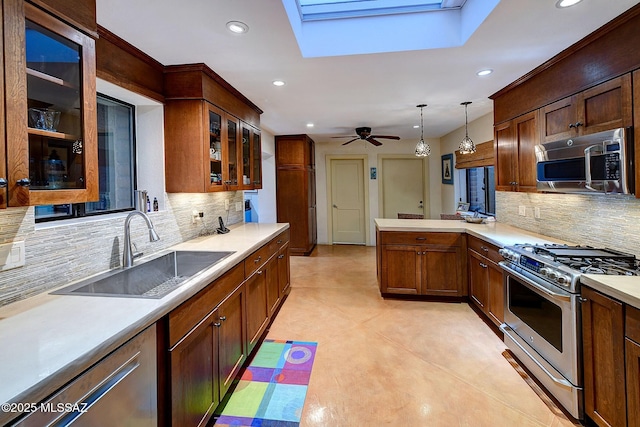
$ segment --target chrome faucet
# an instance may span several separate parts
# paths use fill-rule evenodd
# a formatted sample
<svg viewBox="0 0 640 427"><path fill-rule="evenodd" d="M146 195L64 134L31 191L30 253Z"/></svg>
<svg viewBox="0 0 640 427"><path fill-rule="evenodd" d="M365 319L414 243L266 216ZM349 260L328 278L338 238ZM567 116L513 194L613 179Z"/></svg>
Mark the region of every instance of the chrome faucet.
<svg viewBox="0 0 640 427"><path fill-rule="evenodd" d="M122 267L127 268L133 266L134 259L142 256L142 253L133 252L130 234L130 223L134 215L138 215L142 216L146 223L149 231L149 238L150 242L158 241L160 238L156 232L150 218L142 211L135 210L130 212L126 218L124 225L124 239L123 258Z"/></svg>

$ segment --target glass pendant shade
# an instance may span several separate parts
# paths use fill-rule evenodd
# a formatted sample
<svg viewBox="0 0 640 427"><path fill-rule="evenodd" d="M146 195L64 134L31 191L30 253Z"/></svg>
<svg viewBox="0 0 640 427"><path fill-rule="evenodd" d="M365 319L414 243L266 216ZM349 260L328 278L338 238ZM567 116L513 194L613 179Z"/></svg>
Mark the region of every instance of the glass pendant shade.
<svg viewBox="0 0 640 427"><path fill-rule="evenodd" d="M425 157L430 155L431 151L430 145L428 144L421 138L417 144L416 147L415 151L415 155L418 157Z"/></svg>
<svg viewBox="0 0 640 427"><path fill-rule="evenodd" d="M475 144L468 135L468 125L467 106L472 103L468 101L460 104L465 106L465 136L461 142L459 148L460 154L470 154L476 152L476 148Z"/></svg>
<svg viewBox="0 0 640 427"><path fill-rule="evenodd" d="M423 108L427 106L426 104L420 104L416 107L420 108L421 120L421 135L420 139L417 144L415 150L415 155L418 157L425 157L431 155L431 149L429 144L424 141L423 132Z"/></svg>

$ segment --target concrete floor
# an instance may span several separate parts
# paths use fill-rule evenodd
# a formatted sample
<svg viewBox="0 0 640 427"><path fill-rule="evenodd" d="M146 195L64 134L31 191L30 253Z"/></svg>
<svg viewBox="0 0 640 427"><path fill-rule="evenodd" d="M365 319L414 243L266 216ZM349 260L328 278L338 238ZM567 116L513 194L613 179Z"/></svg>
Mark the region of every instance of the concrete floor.
<svg viewBox="0 0 640 427"><path fill-rule="evenodd" d="M400 426L404 427L441 426L574 426L573 422L554 406L545 403L522 378L503 355L506 346L466 303L442 303L381 299L376 280L375 248L358 246L319 246L310 257L291 257L291 293L270 329L268 338L318 342L318 348L301 422L301 427L354 426Z"/></svg>

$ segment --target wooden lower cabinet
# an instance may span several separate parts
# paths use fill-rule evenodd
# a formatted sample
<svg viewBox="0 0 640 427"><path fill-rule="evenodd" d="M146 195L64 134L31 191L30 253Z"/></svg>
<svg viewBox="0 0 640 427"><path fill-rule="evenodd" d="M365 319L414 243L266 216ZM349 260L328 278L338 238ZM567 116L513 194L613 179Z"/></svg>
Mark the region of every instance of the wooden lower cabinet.
<svg viewBox="0 0 640 427"><path fill-rule="evenodd" d="M258 342L268 323L270 312L267 299L268 290L267 285L267 277L269 274L268 270L269 264L267 263L261 267L246 281L247 303L247 334L249 350L250 353Z"/></svg>
<svg viewBox="0 0 640 427"><path fill-rule="evenodd" d="M168 350L164 367L160 367L160 371L166 373L166 393L161 393L162 399L170 409L162 413L162 419L170 419L170 425L178 427L205 426L242 368L252 350L258 343L289 289L288 229L263 246L204 289L172 311L163 319Z"/></svg>
<svg viewBox="0 0 640 427"><path fill-rule="evenodd" d="M634 307L626 306L625 321L625 341L626 363L627 410L627 421L629 427L640 427L640 310Z"/></svg>
<svg viewBox="0 0 640 427"><path fill-rule="evenodd" d="M245 300L244 285L240 285L224 301L173 347L169 351L171 402L171 420L173 426L204 426L211 417L221 398L230 386L233 379L239 371L247 356L245 337Z"/></svg>
<svg viewBox="0 0 640 427"><path fill-rule="evenodd" d="M504 321L504 292L503 275L502 270L497 263L502 257L498 253L497 247L472 236L468 236L468 251L469 291L471 303L475 304L492 322L498 326Z"/></svg>
<svg viewBox="0 0 640 427"><path fill-rule="evenodd" d="M427 232L423 233L403 232L378 232L378 272L380 290L382 294L439 296L450 296L457 297L466 295L466 247L464 237L459 233L439 233Z"/></svg>
<svg viewBox="0 0 640 427"><path fill-rule="evenodd" d="M585 414L602 427L608 426L615 427L626 425L625 364L624 307L622 303L589 288L582 287L582 296L585 300L582 306L583 346L584 391L585 399Z"/></svg>

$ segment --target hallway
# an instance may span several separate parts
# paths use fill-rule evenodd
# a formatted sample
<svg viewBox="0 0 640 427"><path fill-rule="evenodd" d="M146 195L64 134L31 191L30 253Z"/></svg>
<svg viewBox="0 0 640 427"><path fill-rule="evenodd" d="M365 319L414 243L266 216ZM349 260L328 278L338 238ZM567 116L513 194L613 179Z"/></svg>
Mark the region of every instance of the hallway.
<svg viewBox="0 0 640 427"><path fill-rule="evenodd" d="M301 423L302 427L330 426L351 427L388 425L405 427L440 426L574 426L558 409L547 406L521 377L502 354L507 347L467 304L393 300L385 300L380 297L376 281L375 248L360 246L318 246L310 257L291 257L291 293L271 327L267 338L319 342Z"/></svg>

